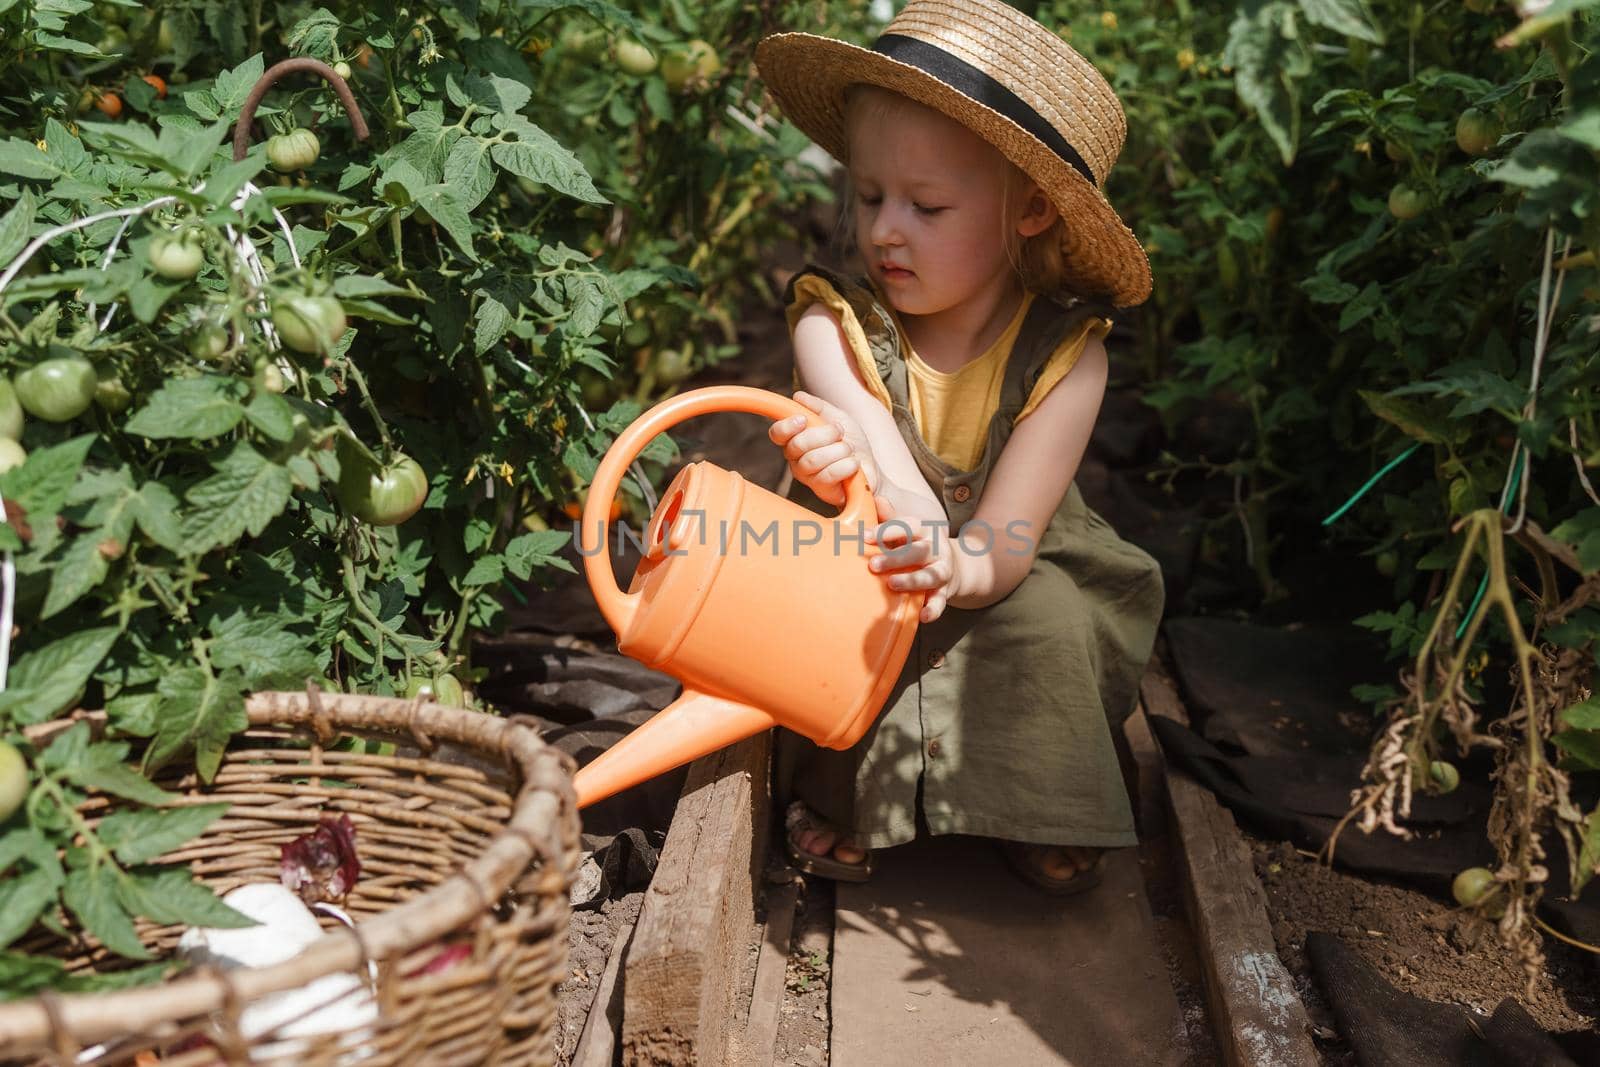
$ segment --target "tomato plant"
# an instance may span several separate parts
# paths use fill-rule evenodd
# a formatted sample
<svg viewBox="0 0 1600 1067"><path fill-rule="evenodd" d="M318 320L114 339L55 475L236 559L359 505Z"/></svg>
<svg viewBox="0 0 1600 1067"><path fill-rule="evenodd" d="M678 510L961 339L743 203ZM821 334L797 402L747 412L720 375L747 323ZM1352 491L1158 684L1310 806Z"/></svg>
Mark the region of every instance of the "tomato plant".
<svg viewBox="0 0 1600 1067"><path fill-rule="evenodd" d="M1403 830L1405 795L1451 787L1442 751L1483 747L1494 753L1492 830L1506 937L1531 971L1540 958L1533 916L1559 836L1572 885L1581 886L1600 868L1600 815L1583 796L1580 776L1600 773L1600 716L1591 700L1600 630L1600 495L1593 476L1600 448L1600 364L1593 359L1600 318L1600 137L1599 21L1592 5L1416 4L1403 0L1328 6L1277 1L1207 6L1134 0L1116 5L1117 30L1078 5L1047 0L1037 8L1126 95L1128 142L1106 190L1148 250L1156 283L1151 301L1129 320L1138 337L1128 360L1177 444L1158 475L1176 490L1195 493L1215 479L1201 551L1253 586L1261 602L1303 600L1321 590L1289 585L1283 565L1288 552L1368 553L1394 593L1356 621L1386 637L1399 669L1393 683L1360 691L1384 719L1351 822L1363 829ZM1221 411L1244 433L1194 435L1191 420ZM1238 277L1212 263L1217 247L1234 250ZM1354 505L1335 522L1323 523L1350 496ZM1512 692L1486 682L1512 675Z"/></svg>
<svg viewBox="0 0 1600 1067"><path fill-rule="evenodd" d="M585 486L612 439L669 386L656 340L670 337L685 371L735 355L740 306L778 298L761 256L794 226L783 214L828 188L802 156L806 140L762 108L748 62L763 20L814 15L811 0L785 0L762 12L735 0L659 7L500 5L410 11L288 0L254 21L213 0L158 0L124 21L117 5L11 6L0 13L0 272L51 231L0 292L0 375L15 384L12 467L0 473L0 491L17 521L0 526L17 571L15 662L0 700L0 736L83 705L105 710L104 736L74 729L24 758L38 792L79 802L183 760L204 779L214 774L251 691L322 685L393 696L419 679L447 700L472 671L473 636L501 623L506 598L558 567L570 534L546 521ZM20 934L38 915L97 936L113 955L144 951L119 933L136 915L150 872L60 821L49 804L15 817L64 857L61 872L37 870L26 857L0 862L0 885L37 877L39 910L4 924ZM330 86L298 74L269 88L250 129L305 133L252 145L236 164L226 143L263 71L287 55L345 64L371 136L357 141ZM138 784L121 802L175 840L200 828ZM32 372L59 358L82 364L52 388L50 412L22 419ZM658 57L696 42L690 88L679 96L627 41ZM191 236L207 255L191 275L159 234ZM652 474L681 457L665 435L640 460ZM65 881L90 886L107 908L78 913ZM94 105L112 87L124 108L114 123ZM583 30L587 60L566 47L569 24ZM860 19L855 5L829 4L829 20ZM42 962L29 981L57 982ZM82 400L71 422L48 421Z"/></svg>

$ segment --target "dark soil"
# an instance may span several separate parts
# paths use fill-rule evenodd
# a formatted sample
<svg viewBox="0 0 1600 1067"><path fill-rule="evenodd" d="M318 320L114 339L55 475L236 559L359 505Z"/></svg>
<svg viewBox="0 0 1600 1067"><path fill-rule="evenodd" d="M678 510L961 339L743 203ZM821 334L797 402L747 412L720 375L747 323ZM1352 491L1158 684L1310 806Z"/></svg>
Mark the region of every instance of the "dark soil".
<svg viewBox="0 0 1600 1067"><path fill-rule="evenodd" d="M585 1025L588 1015L620 930L637 920L644 893L639 891L605 902L600 908L573 911L569 923L568 966L567 978L558 989L558 1007L555 1042L558 1063L569 1064Z"/></svg>
<svg viewBox="0 0 1600 1067"><path fill-rule="evenodd" d="M1336 1035L1337 1023L1318 986L1305 951L1307 931L1319 930L1338 935L1400 990L1435 1002L1456 1004L1489 1015L1505 997L1516 998L1545 1030L1558 1033L1591 1028L1600 1009L1600 997L1581 952L1548 939L1545 946L1547 964L1528 997L1524 972L1512 954L1500 945L1493 928L1430 896L1401 886L1371 881L1327 867L1285 843L1268 843L1245 835L1252 849L1256 873L1262 884L1278 953L1286 964L1332 1064L1355 1064L1354 1056Z"/></svg>

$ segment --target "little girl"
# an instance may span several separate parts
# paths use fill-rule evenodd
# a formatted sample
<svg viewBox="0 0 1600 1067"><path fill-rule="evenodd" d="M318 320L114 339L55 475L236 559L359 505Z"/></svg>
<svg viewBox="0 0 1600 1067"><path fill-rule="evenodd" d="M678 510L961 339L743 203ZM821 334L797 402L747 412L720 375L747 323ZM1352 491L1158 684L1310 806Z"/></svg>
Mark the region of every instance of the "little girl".
<svg viewBox="0 0 1600 1067"><path fill-rule="evenodd" d="M790 858L802 869L844 880L865 880L874 850L910 841L920 831L994 837L1020 875L1052 893L1076 893L1099 882L1103 849L1136 843L1132 816L1112 737L1131 712L1163 605L1158 566L1086 506L1073 480L1105 392L1111 308L1142 303L1152 286L1144 250L1099 191L1126 135L1121 104L1095 68L1053 33L999 0L911 0L870 50L810 34L778 33L759 44L758 67L786 116L847 167L853 200L846 213L867 274L857 282L811 267L793 279L786 298L795 352L797 400L827 420L811 430L797 417L772 423L769 436L785 450L795 482L789 497L830 515L858 470L874 493L881 525L868 534L886 551L873 562L891 588L926 594L915 646L873 729L850 751L827 750L780 729L776 757L777 789L786 799Z"/></svg>

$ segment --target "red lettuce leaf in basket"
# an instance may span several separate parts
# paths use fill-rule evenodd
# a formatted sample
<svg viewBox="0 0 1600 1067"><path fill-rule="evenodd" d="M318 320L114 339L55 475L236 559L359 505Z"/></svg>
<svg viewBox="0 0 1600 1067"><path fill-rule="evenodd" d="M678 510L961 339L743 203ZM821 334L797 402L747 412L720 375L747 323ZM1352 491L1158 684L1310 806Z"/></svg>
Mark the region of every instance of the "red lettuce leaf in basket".
<svg viewBox="0 0 1600 1067"><path fill-rule="evenodd" d="M347 814L341 814L337 820L322 820L316 829L295 839L282 847L280 859L280 879L285 887L294 892L308 905L322 901L343 902L360 876L361 866L356 850L353 824Z"/></svg>

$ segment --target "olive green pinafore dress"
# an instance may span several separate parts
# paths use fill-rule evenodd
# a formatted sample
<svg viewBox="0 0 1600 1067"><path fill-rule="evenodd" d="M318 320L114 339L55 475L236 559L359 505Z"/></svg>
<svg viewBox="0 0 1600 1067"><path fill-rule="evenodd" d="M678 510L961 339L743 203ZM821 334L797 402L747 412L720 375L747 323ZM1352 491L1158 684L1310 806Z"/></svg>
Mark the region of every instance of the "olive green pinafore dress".
<svg viewBox="0 0 1600 1067"><path fill-rule="evenodd" d="M937 621L919 626L911 653L876 722L856 745L846 751L827 750L786 729L777 730L774 765L775 787L781 802L799 798L866 848L890 847L916 838L919 811L930 834L969 834L1043 844L1113 847L1136 844L1133 815L1111 735L1133 711L1138 683L1152 649L1165 595L1157 563L1145 552L1124 540L1087 505L1074 482L1048 525L1029 574L1005 599L973 611L948 607ZM923 441L909 409L907 372L896 325L869 287L808 267L831 283L856 312L892 402L894 418L930 488L942 502L954 533L972 518L991 472L1033 387L1057 345L1088 315L1110 316L1110 309L1079 303L1068 308L1042 297L1033 302L1008 359L999 402L977 468L957 471ZM826 516L837 511L795 481L787 497ZM1018 546L1002 528L995 531L994 552Z"/></svg>

